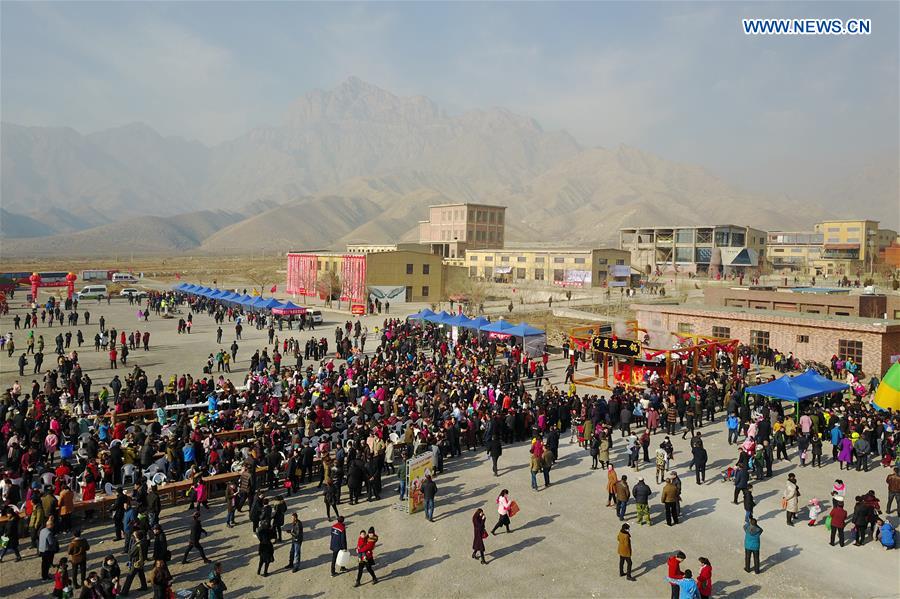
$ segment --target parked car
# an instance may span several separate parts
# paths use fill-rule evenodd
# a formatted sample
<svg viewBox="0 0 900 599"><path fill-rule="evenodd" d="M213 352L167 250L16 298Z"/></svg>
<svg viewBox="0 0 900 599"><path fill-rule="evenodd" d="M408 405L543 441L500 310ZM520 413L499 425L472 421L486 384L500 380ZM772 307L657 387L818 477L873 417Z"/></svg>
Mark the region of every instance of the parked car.
<svg viewBox="0 0 900 599"><path fill-rule="evenodd" d="M128 287L130 288L124 288L119 292L120 297L126 297L126 298L130 296L136 299L142 299L147 296L147 292L134 288Z"/></svg>
<svg viewBox="0 0 900 599"><path fill-rule="evenodd" d="M309 318L313 324L319 325L323 323L323 318L322 314L320 310L312 310L307 313Z"/></svg>
<svg viewBox="0 0 900 599"><path fill-rule="evenodd" d="M112 281L122 283L137 283L139 279L135 275L128 273L114 273L112 276Z"/></svg>

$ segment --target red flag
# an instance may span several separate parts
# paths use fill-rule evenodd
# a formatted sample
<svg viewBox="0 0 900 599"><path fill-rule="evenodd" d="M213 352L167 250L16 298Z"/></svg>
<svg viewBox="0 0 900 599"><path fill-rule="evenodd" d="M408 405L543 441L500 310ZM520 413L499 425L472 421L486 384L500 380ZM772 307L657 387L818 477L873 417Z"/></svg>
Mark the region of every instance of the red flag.
<svg viewBox="0 0 900 599"><path fill-rule="evenodd" d="M175 275L176 279L180 280L181 278L181 274L179 273L175 273Z"/></svg>
<svg viewBox="0 0 900 599"><path fill-rule="evenodd" d="M277 290L277 284L271 287L270 290L271 293L275 293Z"/></svg>

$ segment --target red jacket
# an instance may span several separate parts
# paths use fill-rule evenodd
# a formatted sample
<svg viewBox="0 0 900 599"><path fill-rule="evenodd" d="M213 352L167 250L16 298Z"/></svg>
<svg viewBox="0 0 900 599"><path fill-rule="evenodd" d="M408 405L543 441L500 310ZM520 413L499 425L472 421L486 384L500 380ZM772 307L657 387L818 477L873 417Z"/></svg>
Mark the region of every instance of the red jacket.
<svg viewBox="0 0 900 599"><path fill-rule="evenodd" d="M674 554L668 558L667 562L668 570L668 577L674 579L682 579L684 575L680 568L680 563L678 559Z"/></svg>
<svg viewBox="0 0 900 599"><path fill-rule="evenodd" d="M844 508L840 507L835 507L830 511L831 521L831 526L835 528L844 528L846 523L847 512Z"/></svg>
<svg viewBox="0 0 900 599"><path fill-rule="evenodd" d="M367 561L371 562L374 558L373 551L376 543L375 540L367 536L368 537L359 537L357 545L357 551L361 562L362 561Z"/></svg>
<svg viewBox="0 0 900 599"><path fill-rule="evenodd" d="M703 565L700 570L697 580L698 588L700 595L709 596L712 594L712 566L708 565Z"/></svg>

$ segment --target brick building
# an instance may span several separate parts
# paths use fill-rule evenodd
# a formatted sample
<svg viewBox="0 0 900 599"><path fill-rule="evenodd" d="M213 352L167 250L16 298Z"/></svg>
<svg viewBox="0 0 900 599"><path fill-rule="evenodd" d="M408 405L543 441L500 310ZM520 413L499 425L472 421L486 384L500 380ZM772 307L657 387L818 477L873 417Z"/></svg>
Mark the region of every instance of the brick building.
<svg viewBox="0 0 900 599"><path fill-rule="evenodd" d="M691 333L738 339L744 344L754 347L770 347L783 352L793 352L798 359L828 362L833 355L858 361L866 373L881 376L900 355L900 321L846 316L831 316L820 314L727 307L635 304L630 307L635 311L639 326L647 330L653 347L671 347L674 333Z"/></svg>
<svg viewBox="0 0 900 599"><path fill-rule="evenodd" d="M888 310L888 297L882 294L850 294L849 289L823 290L817 292L801 288L794 290L777 290L773 288L759 288L737 287L731 288L709 287L704 289L704 303L708 306L799 312L837 316L853 316L871 318L894 318L893 312Z"/></svg>

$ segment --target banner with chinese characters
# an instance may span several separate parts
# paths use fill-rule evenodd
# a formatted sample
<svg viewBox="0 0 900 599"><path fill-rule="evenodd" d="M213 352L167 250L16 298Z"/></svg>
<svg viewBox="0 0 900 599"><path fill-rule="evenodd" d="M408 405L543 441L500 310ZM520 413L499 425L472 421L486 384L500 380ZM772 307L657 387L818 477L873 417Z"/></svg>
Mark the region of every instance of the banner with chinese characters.
<svg viewBox="0 0 900 599"><path fill-rule="evenodd" d="M641 352L641 344L637 341L626 339L620 339L615 337L599 336L595 336L592 340L592 349L597 352L602 352L631 357L639 356Z"/></svg>
<svg viewBox="0 0 900 599"><path fill-rule="evenodd" d="M316 291L317 267L317 257L313 254L288 254L287 276L286 285L288 293L296 295L309 296L315 295Z"/></svg>
<svg viewBox="0 0 900 599"><path fill-rule="evenodd" d="M366 256L362 254L346 254L343 256L341 276L341 301L360 302L365 302L366 296Z"/></svg>

